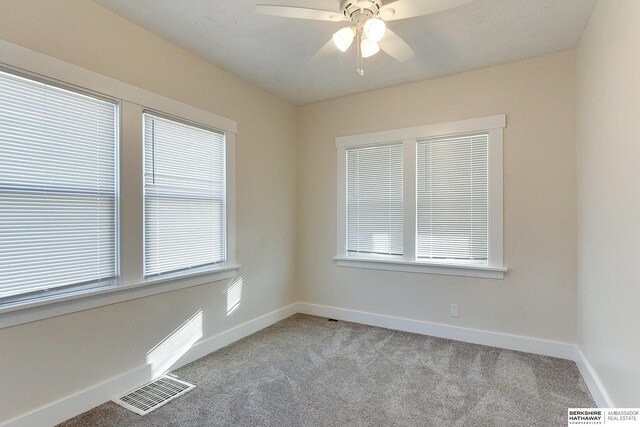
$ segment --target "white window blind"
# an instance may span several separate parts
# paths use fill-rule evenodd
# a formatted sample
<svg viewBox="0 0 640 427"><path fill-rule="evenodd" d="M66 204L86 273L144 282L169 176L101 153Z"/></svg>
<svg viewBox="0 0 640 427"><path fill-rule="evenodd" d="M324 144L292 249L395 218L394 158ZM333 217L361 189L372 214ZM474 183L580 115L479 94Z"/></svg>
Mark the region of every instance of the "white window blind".
<svg viewBox="0 0 640 427"><path fill-rule="evenodd" d="M144 264L146 276L175 272L225 262L225 138L224 134L150 114L144 113L144 183L145 225L144 229L145 255Z"/></svg>
<svg viewBox="0 0 640 427"><path fill-rule="evenodd" d="M403 149L402 144L366 148L356 148L347 150L347 253L354 254L403 255Z"/></svg>
<svg viewBox="0 0 640 427"><path fill-rule="evenodd" d="M478 134L469 136L451 137L417 142L417 257L422 259L467 261L471 263L486 264L488 255L488 134Z"/></svg>
<svg viewBox="0 0 640 427"><path fill-rule="evenodd" d="M109 283L116 277L116 186L117 108L116 103L74 92L0 71L0 297L6 301L36 296L44 291L61 290L74 286L94 286Z"/></svg>

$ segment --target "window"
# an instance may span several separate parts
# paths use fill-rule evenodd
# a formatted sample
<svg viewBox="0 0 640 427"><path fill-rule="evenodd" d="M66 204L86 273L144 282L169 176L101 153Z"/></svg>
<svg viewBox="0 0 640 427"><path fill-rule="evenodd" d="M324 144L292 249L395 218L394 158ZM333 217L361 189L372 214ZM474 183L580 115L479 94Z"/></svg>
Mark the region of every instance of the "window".
<svg viewBox="0 0 640 427"><path fill-rule="evenodd" d="M488 134L463 136L417 141L417 259L439 260L455 262L474 262L485 266L488 259Z"/></svg>
<svg viewBox="0 0 640 427"><path fill-rule="evenodd" d="M403 185L402 144L386 146L349 149L347 155L347 251L352 254L403 255Z"/></svg>
<svg viewBox="0 0 640 427"><path fill-rule="evenodd" d="M338 138L338 203L337 264L343 266L496 278L502 278L506 269L502 264L502 154L503 134L506 118L502 115L420 127Z"/></svg>
<svg viewBox="0 0 640 427"><path fill-rule="evenodd" d="M148 113L144 113L144 273L146 277L159 274L174 273L200 267L222 264L225 260L225 134Z"/></svg>
<svg viewBox="0 0 640 427"><path fill-rule="evenodd" d="M115 102L90 96L0 71L0 302L6 302L31 298L46 293L111 284L117 275L117 193L116 189L117 107Z"/></svg>
<svg viewBox="0 0 640 427"><path fill-rule="evenodd" d="M0 329L28 322L171 291L233 278L238 272L235 256L235 121L15 45L5 44L0 51Z"/></svg>

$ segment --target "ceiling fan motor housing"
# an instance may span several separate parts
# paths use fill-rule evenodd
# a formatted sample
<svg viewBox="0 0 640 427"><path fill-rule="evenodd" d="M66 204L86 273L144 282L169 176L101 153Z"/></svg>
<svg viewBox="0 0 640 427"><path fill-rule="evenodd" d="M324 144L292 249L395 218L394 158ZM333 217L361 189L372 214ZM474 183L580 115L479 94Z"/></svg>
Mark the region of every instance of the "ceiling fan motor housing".
<svg viewBox="0 0 640 427"><path fill-rule="evenodd" d="M377 15L382 7L382 0L343 0L341 4L341 12L345 17L353 22L356 26L361 27L369 19Z"/></svg>

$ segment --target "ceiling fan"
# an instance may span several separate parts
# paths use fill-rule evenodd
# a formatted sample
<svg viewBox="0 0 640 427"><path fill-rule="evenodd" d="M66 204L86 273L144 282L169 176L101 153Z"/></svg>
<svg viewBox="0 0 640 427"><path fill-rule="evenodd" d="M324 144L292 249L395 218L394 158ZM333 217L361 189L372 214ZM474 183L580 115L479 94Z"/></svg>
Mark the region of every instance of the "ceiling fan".
<svg viewBox="0 0 640 427"><path fill-rule="evenodd" d="M386 22L425 15L460 6L476 0L331 0L333 6L328 10L289 5L260 4L256 5L256 12L263 14L291 18L343 22L348 24L333 34L332 40L321 51L325 50L327 46L331 47L332 42L341 52L346 52L356 39L357 74L364 77L364 59L372 56L382 50L395 59L402 62L411 59L415 54L412 48L401 38L387 27Z"/></svg>

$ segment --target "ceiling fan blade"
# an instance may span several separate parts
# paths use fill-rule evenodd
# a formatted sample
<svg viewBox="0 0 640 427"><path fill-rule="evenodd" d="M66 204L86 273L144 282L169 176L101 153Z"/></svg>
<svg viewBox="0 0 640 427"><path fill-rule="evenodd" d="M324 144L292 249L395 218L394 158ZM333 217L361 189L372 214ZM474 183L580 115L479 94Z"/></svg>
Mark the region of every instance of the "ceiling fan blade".
<svg viewBox="0 0 640 427"><path fill-rule="evenodd" d="M346 18L341 13L332 11L292 6L258 4L256 7L256 11L261 14L281 17L301 19L319 20L336 22L345 20Z"/></svg>
<svg viewBox="0 0 640 427"><path fill-rule="evenodd" d="M315 64L320 62L324 60L334 53L338 51L333 40L329 40L324 46L319 49L309 61L310 63Z"/></svg>
<svg viewBox="0 0 640 427"><path fill-rule="evenodd" d="M394 0L386 3L381 9L380 14L385 21L390 21L411 18L419 16L426 15L461 6L477 0Z"/></svg>
<svg viewBox="0 0 640 427"><path fill-rule="evenodd" d="M380 48L389 55L400 62L404 62L415 56L415 53L411 47L399 36L394 32L388 29L387 28L385 35L382 40L378 43Z"/></svg>

